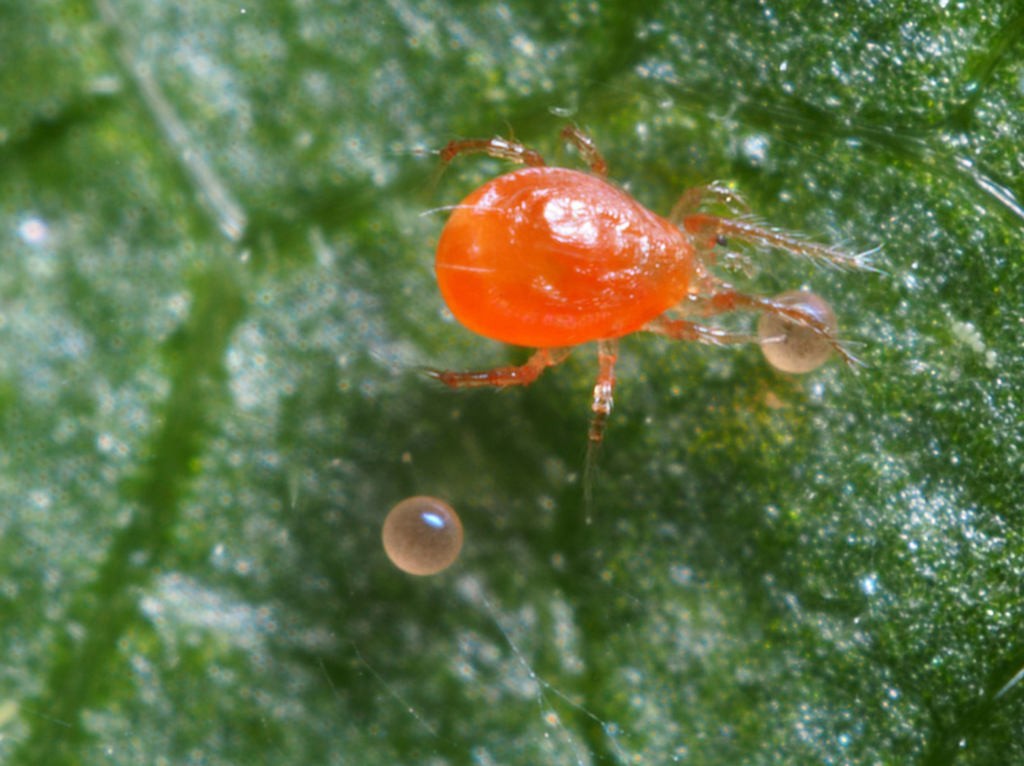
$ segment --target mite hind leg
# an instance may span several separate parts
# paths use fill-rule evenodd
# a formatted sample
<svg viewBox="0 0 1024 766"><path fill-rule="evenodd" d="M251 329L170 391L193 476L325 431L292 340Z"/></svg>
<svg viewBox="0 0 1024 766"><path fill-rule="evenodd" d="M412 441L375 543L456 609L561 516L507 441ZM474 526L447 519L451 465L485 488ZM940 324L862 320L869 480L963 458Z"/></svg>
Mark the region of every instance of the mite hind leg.
<svg viewBox="0 0 1024 766"><path fill-rule="evenodd" d="M613 396L615 381L615 367L618 357L618 340L602 340L598 342L599 370L597 380L594 387L591 409L593 414L588 435L591 444L599 444L603 439L605 428L613 406Z"/></svg>
<svg viewBox="0 0 1024 766"><path fill-rule="evenodd" d="M459 140L449 142L440 152L442 167L450 163L456 156L461 154L484 153L497 158L524 164L530 167L542 167L546 165L542 156L536 151L517 142L501 138L486 139Z"/></svg>
<svg viewBox="0 0 1024 766"><path fill-rule="evenodd" d="M583 159L588 165L592 173L602 178L607 177L607 163L591 137L574 126L568 125L561 132L561 137L575 145Z"/></svg>
<svg viewBox="0 0 1024 766"><path fill-rule="evenodd" d="M570 355L571 350L566 348L539 349L524 364L503 366L484 371L460 372L428 370L427 374L452 388L498 387L505 387L517 385L528 385L537 379L546 369L562 362Z"/></svg>
<svg viewBox="0 0 1024 766"><path fill-rule="evenodd" d="M615 379L615 367L618 357L618 340L613 339L598 341L599 372L594 388L591 408L592 412L584 470L583 485L586 524L590 524L592 520L593 496L593 488L596 483L600 451L608 418L612 410Z"/></svg>

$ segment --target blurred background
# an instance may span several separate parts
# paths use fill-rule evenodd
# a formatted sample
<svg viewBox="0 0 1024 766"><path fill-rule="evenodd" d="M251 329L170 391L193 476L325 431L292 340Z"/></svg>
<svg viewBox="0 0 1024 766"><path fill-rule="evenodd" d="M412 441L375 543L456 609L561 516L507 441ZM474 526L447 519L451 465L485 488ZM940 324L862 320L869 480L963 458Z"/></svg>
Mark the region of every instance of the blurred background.
<svg viewBox="0 0 1024 766"><path fill-rule="evenodd" d="M1024 16L1017 2L895 1L456 2L37 0L0 6L0 763L11 764L1024 764L1024 517L1021 373L1024 369ZM727 276L765 296L806 286L829 300L862 370L834 362L802 378L774 372L756 347L718 349L636 335L623 342L616 401L595 483L592 524L584 523L582 472L596 353L587 346L525 390L449 392L423 369L480 369L523 361L529 353L472 335L448 315L436 287L431 258L448 206L509 165L482 155L460 158L440 175L436 151L455 138L514 137L569 167L579 160L557 137L567 123L589 132L606 155L611 177L652 210L666 214L684 189L717 180L739 190L762 219L859 252L880 246L878 274L827 269L774 252L747 252L757 269ZM433 578L409 577L388 562L379 540L385 514L403 497L440 496L460 513L467 540L457 564Z"/></svg>

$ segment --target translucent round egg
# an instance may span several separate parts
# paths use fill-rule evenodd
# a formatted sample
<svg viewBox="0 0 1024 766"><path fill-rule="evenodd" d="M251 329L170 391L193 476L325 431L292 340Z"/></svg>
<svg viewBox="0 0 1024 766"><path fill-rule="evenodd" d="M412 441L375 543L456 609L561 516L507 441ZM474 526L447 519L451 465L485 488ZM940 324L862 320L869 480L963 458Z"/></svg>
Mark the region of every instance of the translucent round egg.
<svg viewBox="0 0 1024 766"><path fill-rule="evenodd" d="M395 566L409 574L418 575L432 575L445 570L457 559L463 543L463 529L458 514L446 503L430 496L416 496L401 501L389 513L384 523L382 537L386 554Z"/></svg>
<svg viewBox="0 0 1024 766"><path fill-rule="evenodd" d="M762 314L758 326L758 338L764 356L770 364L781 371L789 373L807 373L819 367L831 356L833 344L820 333L786 318L766 312ZM822 298L814 293L803 291L790 291L777 296L772 300L787 305L798 306L814 317L832 334L836 331L836 320L830 305Z"/></svg>

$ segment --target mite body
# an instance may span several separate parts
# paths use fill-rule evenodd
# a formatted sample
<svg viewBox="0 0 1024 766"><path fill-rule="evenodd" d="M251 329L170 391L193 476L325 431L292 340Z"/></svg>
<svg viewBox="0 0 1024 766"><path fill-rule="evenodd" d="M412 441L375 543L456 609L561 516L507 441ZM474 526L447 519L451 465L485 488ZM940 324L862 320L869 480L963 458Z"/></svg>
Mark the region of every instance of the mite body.
<svg viewBox="0 0 1024 766"><path fill-rule="evenodd" d="M600 177L564 168L533 167L506 174L477 189L451 214L437 248L436 269L439 286L447 305L462 324L481 335L515 345L542 348L565 347L596 340L617 338L642 329L646 324L682 301L695 283L697 262L692 245L679 229Z"/></svg>

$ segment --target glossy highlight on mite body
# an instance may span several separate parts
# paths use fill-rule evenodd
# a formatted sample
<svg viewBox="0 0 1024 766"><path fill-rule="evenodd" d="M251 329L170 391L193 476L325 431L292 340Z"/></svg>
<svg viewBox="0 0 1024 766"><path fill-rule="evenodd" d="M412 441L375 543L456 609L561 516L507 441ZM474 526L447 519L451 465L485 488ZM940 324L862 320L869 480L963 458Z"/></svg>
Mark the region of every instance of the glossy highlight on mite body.
<svg viewBox="0 0 1024 766"><path fill-rule="evenodd" d="M521 144L503 139L452 141L440 153L445 165L459 154L483 153L527 166L486 182L453 208L437 245L435 268L440 290L449 310L466 328L489 338L537 350L525 363L476 372L435 371L430 374L452 388L530 384L546 369L564 360L576 345L597 341L598 371L592 400L591 443L600 443L611 408L619 338L640 331L717 346L759 342L769 362L783 371L806 372L821 365L833 351L848 362L856 361L836 337L834 317L829 321L817 303L807 304L789 294L774 299L743 292L711 271L717 251L732 241L779 250L827 264L855 269L869 268L865 257L813 242L795 234L753 223L748 217L723 217L705 212L709 204L745 207L738 195L718 184L684 191L667 218L650 211L625 191L606 180L607 164L591 138L572 125L562 131L563 138L577 147L590 172L548 166L539 153ZM756 311L770 321L770 336L733 332L698 321L732 311ZM778 365L779 352L813 348L815 353L788 367ZM803 345L781 344L783 329L798 326Z"/></svg>

